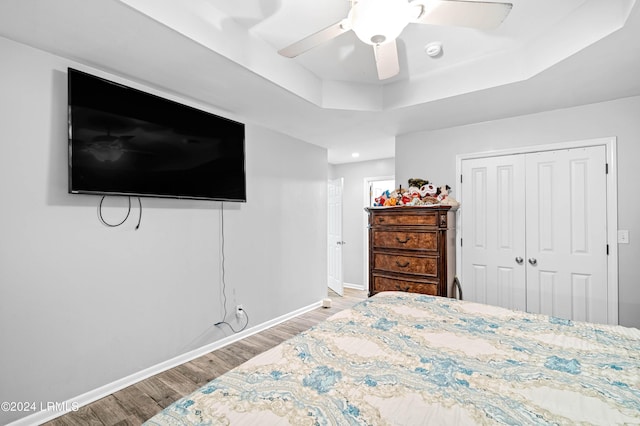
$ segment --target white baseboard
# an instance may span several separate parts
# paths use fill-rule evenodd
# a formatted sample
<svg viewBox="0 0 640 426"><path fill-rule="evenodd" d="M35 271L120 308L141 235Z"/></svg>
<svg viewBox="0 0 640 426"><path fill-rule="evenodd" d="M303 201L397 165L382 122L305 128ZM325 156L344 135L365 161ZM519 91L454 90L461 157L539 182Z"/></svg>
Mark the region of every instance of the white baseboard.
<svg viewBox="0 0 640 426"><path fill-rule="evenodd" d="M190 361L208 353L250 336L322 306L322 300L250 328L242 332L232 335L170 359L83 394L56 405L56 411L40 411L12 422L7 426L26 426L39 425L73 411L150 377Z"/></svg>
<svg viewBox="0 0 640 426"><path fill-rule="evenodd" d="M366 290L366 288L361 284L356 284L343 282L343 287L352 289L361 290Z"/></svg>

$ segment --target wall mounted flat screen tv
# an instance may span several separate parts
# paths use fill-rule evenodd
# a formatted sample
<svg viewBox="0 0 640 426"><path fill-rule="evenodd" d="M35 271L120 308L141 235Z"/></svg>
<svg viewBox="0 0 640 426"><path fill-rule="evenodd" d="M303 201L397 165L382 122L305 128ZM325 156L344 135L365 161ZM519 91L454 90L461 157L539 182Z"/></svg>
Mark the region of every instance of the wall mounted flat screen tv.
<svg viewBox="0 0 640 426"><path fill-rule="evenodd" d="M245 128L243 124L154 95L69 68L68 74L69 162L69 193L161 197L228 201L246 201L245 152L244 148Z"/></svg>

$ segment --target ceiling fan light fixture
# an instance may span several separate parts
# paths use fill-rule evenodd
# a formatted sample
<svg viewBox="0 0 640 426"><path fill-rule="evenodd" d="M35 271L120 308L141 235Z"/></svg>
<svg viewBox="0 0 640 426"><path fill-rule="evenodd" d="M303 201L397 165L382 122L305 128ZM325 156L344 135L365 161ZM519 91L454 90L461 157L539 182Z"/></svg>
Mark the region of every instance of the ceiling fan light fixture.
<svg viewBox="0 0 640 426"><path fill-rule="evenodd" d="M480 0L351 0L351 7L346 18L308 36L278 51L280 55L292 58L352 30L362 42L372 46L379 80L389 79L399 74L400 69L396 39L410 22L429 25L466 27L478 30L489 30L497 28L503 21L513 7L513 3L502 3ZM442 57L442 45L437 46L425 46L426 53L433 58Z"/></svg>
<svg viewBox="0 0 640 426"><path fill-rule="evenodd" d="M395 40L409 23L412 11L409 3L405 0L358 0L350 10L348 18L351 23L351 27L359 39L363 42L370 45L377 45Z"/></svg>

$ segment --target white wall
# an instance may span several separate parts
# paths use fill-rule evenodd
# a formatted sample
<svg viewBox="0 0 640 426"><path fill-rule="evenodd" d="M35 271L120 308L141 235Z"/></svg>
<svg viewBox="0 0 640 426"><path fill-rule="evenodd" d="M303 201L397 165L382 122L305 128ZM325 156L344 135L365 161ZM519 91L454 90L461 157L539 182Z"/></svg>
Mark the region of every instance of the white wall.
<svg viewBox="0 0 640 426"><path fill-rule="evenodd" d="M640 198L636 185L640 180L640 168L637 163L640 155L640 97L631 97L613 101L457 127L399 136L396 143L396 177L398 182L402 182L413 176L424 176L433 181L447 183L455 188L456 155L461 154L488 151L517 146L526 146L616 136L618 151L618 228L630 230L630 244L619 244L619 318L622 325L640 327L640 288L638 284L640 249Z"/></svg>
<svg viewBox="0 0 640 426"><path fill-rule="evenodd" d="M364 254L365 250L364 239L366 230L365 220L366 214L364 210L364 178L387 176L394 176L394 158L335 165L330 166L329 174L332 179L344 178L343 201L343 240L347 242L343 247L343 276L345 283L360 286L364 286Z"/></svg>
<svg viewBox="0 0 640 426"><path fill-rule="evenodd" d="M222 316L221 273L221 203L183 200L144 199L142 226L136 232L137 206L126 224L113 230L102 225L96 215L98 196L67 194L66 68L70 66L96 73L126 84L136 85L70 61L0 38L0 147L0 353L0 401L61 402L227 336L230 330L213 326ZM320 301L326 294L326 204L327 150L248 124L246 136L247 204L224 203L224 221L228 306L231 312L235 303L242 303L251 317L250 327ZM115 222L125 213L124 200L112 197L105 202L105 218ZM30 414L0 412L0 425ZM238 121L250 121L250 117L235 116Z"/></svg>

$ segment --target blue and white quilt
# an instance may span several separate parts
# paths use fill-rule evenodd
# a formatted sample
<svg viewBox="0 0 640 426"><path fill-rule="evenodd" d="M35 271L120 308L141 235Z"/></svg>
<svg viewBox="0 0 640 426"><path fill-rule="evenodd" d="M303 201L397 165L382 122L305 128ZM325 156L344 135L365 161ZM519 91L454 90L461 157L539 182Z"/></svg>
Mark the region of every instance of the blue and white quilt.
<svg viewBox="0 0 640 426"><path fill-rule="evenodd" d="M592 424L597 425L640 424L640 329L575 322L474 303L409 293L385 292L368 299L241 365L173 404L147 422L151 425L453 425L498 424L521 425Z"/></svg>

